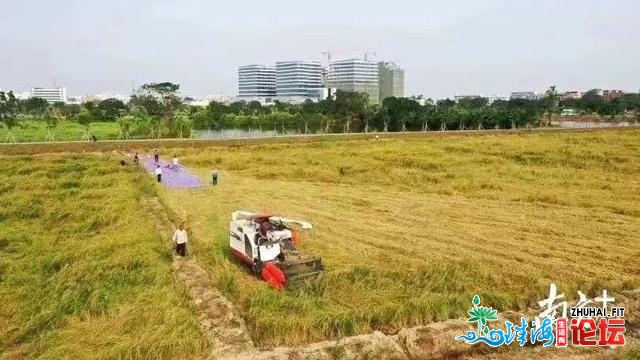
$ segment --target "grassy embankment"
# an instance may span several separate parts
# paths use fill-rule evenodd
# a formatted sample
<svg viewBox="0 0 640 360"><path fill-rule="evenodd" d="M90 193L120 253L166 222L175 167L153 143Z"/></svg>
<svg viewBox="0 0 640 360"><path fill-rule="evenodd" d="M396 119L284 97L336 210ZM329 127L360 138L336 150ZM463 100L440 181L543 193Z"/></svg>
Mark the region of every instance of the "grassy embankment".
<svg viewBox="0 0 640 360"><path fill-rule="evenodd" d="M594 298L603 288L612 291L640 288L640 239L640 130L610 132L554 133L484 136L460 136L252 145L162 150L167 154L176 152L183 162L207 179L212 168L222 169L221 185L201 190L161 191L161 198L190 224L193 233L192 252L208 267L217 285L241 308L256 341L261 345L292 344L360 333L376 329L391 329L464 316L477 292L485 305L504 311L531 308L548 294L549 282L556 282L571 304L577 302L579 289ZM303 251L322 256L326 265L326 278L311 289L276 292L252 277L228 255L228 222L232 209L270 210L280 214L308 219L317 227L301 239Z"/></svg>
<svg viewBox="0 0 640 360"><path fill-rule="evenodd" d="M51 133L56 141L79 141L83 140L84 133L87 131L87 127L81 125L76 122L68 121L60 121L55 128L51 130L47 129L47 123L43 120L23 120L18 122L17 126L13 128L11 132L18 142L42 142L47 141L48 134ZM94 122L89 124L88 129L89 133L96 136L100 140L110 140L117 139L119 134L119 127L117 123L113 122ZM0 142L7 140L8 129L4 126L0 126Z"/></svg>
<svg viewBox="0 0 640 360"><path fill-rule="evenodd" d="M202 354L205 343L185 294L176 284L171 267L171 256L162 242L167 234L157 234L153 222L138 201L143 196L153 196L155 191L152 181L138 169L120 169L108 155L45 155L29 157L0 157L0 288L0 357L10 359L37 357L56 359L71 358L195 358Z"/></svg>

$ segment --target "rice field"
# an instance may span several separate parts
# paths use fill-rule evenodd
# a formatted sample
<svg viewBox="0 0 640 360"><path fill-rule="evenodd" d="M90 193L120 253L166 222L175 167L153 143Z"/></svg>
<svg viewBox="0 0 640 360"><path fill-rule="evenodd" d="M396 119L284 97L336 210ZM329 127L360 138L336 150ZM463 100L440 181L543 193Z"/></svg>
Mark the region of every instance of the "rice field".
<svg viewBox="0 0 640 360"><path fill-rule="evenodd" d="M121 169L110 155L96 154L79 156L63 154L13 157L0 157L0 289L0 359L42 358L49 359L115 358L126 359L177 358L182 359L199 358L206 345L186 296L174 279L169 252L164 242L166 235L157 233L154 224L138 200L155 194L153 182L138 168Z"/></svg>
<svg viewBox="0 0 640 360"><path fill-rule="evenodd" d="M257 344L266 347L285 344L296 344L380 330L394 331L402 327L466 316L472 296L479 293L485 303L501 311L535 309L537 301L547 296L550 282L555 282L571 301L577 302L579 290L594 298L603 288L611 292L640 288L640 159L640 131L514 134L508 135L373 139L281 144L267 144L162 150L169 154L176 153L184 163L206 180L213 168L221 171L221 185L200 190L175 191L161 190L161 199L187 223L193 235L191 250L198 260L204 262L218 285L241 310ZM229 213L236 209L267 211L311 221L316 227L302 238L303 251L323 257L326 268L325 278L309 287L278 292L252 277L227 253Z"/></svg>
<svg viewBox="0 0 640 360"><path fill-rule="evenodd" d="M261 348L299 344L381 330L390 333L404 327L466 316L474 294L480 294L483 304L502 311L535 309L537 301L545 298L551 281L575 303L578 289L593 298L604 288L613 293L640 288L640 130L593 132L545 132L449 136L337 137L306 140L183 145L132 143L127 152L151 150L134 146L159 146L164 160L176 153L182 164L208 182L212 169L220 170L220 184L199 189L170 190L158 185L140 168L117 166L122 156L104 147L85 146L89 153L0 156L0 322L10 325L0 328L0 354L7 358L81 358L91 354L98 358L202 358L207 345L182 287L172 274L170 251L164 242L169 234L159 234L140 199L157 196L175 219L184 220L190 234L189 254L208 271L214 284L234 303L246 321L255 343ZM251 274L228 254L228 225L231 212L237 209L267 211L312 222L315 229L301 235L302 252L322 256L326 271L324 277L311 284L276 292ZM638 328L638 309L628 308L628 326ZM3 148L4 153L26 153L23 147Z"/></svg>

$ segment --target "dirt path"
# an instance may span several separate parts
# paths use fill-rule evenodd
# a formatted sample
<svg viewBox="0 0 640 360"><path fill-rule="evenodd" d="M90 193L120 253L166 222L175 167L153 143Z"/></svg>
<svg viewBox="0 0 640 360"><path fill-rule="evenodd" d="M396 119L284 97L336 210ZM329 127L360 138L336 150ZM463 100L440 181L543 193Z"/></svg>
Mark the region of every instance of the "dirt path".
<svg viewBox="0 0 640 360"><path fill-rule="evenodd" d="M0 155L20 155L65 152L81 153L86 152L103 152L115 150L128 151L132 148L152 149L158 147L187 148L196 147L254 145L280 143L305 143L321 141L370 140L374 138L376 134L385 138L419 138L459 136L493 136L497 134L509 134L516 135L549 133L570 132L636 131L639 126L629 126L627 127L593 128L574 129L570 128L546 128L520 129L514 130L510 129L490 130L464 130L430 131L426 132L416 131L407 132L371 133L351 133L294 135L242 138L201 139L194 138L190 139L150 139L128 140L107 140L94 142L80 141L38 142L12 143L0 143Z"/></svg>
<svg viewBox="0 0 640 360"><path fill-rule="evenodd" d="M182 258L176 255L171 249L173 256L172 266L180 282L184 285L193 305L201 327L209 345L207 359L214 359L227 358L229 354L255 353L256 349L250 337L244 321L238 314L232 303L227 300L212 284L208 273L199 265L195 257L189 256ZM175 228L164 207L157 198L146 197L142 199L143 204L155 218L156 229L159 234L167 234L167 247L170 244L168 240Z"/></svg>

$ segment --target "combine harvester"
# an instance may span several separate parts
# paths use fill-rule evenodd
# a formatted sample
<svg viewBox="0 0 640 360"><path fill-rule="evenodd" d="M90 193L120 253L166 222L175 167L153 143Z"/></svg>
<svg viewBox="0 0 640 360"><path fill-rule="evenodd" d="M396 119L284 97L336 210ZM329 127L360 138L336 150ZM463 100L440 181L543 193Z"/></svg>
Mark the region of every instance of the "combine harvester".
<svg viewBox="0 0 640 360"><path fill-rule="evenodd" d="M233 212L230 224L230 249L235 257L250 266L252 272L257 276L262 278L275 288L282 289L287 285L294 281L311 278L321 274L324 269L321 259L317 257L306 256L299 254L295 246L298 241L298 235L291 225L296 224L308 231L313 226L308 222L280 217L272 214L259 214L247 211L239 210Z"/></svg>

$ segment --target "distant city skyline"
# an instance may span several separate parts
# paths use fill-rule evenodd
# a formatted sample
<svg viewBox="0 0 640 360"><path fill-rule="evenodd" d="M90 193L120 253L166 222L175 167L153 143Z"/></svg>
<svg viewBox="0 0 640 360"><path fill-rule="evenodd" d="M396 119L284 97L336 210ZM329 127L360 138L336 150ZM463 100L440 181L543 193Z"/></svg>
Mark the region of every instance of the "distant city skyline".
<svg viewBox="0 0 640 360"><path fill-rule="evenodd" d="M337 60L376 52L370 60L397 62L405 71L405 96L422 95L427 98L444 98L462 94L508 94L515 91L542 91L552 84L562 90L615 89L636 92L640 89L640 47L635 46L640 30L640 3L633 0L539 1L528 3L499 0L483 1L459 0L453 5L445 2L399 0L388 6L364 6L358 2L325 1L311 11L290 0L279 1L277 6L264 2L210 2L191 0L173 2L164 0L133 2L118 0L103 2L91 0L81 2L32 0L28 2L7 2L0 13L0 88L27 92L33 87L65 86L69 94L130 93L133 87L144 83L169 81L181 84L182 94L200 96L211 94L237 95L237 67L249 63L270 63L274 60L323 60L323 51L332 50Z"/></svg>
<svg viewBox="0 0 640 360"><path fill-rule="evenodd" d="M522 98L521 94L534 94L536 98L540 98L544 97L548 87L543 89L537 89L521 91L511 91L499 94L493 94L480 92L452 94L448 96L440 97L429 97L422 95L405 95L406 98L419 97L425 100L430 98L434 100L448 99L455 100L462 98L487 98L491 100L499 99L504 100L511 98ZM567 98L571 98L578 99L587 92L593 90L598 90L597 94L606 97L610 97L620 94L617 92L626 93L640 93L640 90L607 89L597 88L573 89L560 89L556 88L557 93ZM132 92L122 92L106 91L99 93L69 93L66 87L60 86L61 89L68 93L67 99L98 100L102 100L110 98L116 98L129 101L128 100ZM195 100L199 100L232 101L250 101L255 99L243 99L237 94L221 94L211 93L203 95L184 93L181 89L180 94L185 98L192 98ZM15 96L20 99L26 99L33 96L33 88L23 91L19 89L0 88L3 92L13 91ZM273 101L279 98L273 97ZM41 87L44 88L55 88L53 87Z"/></svg>

